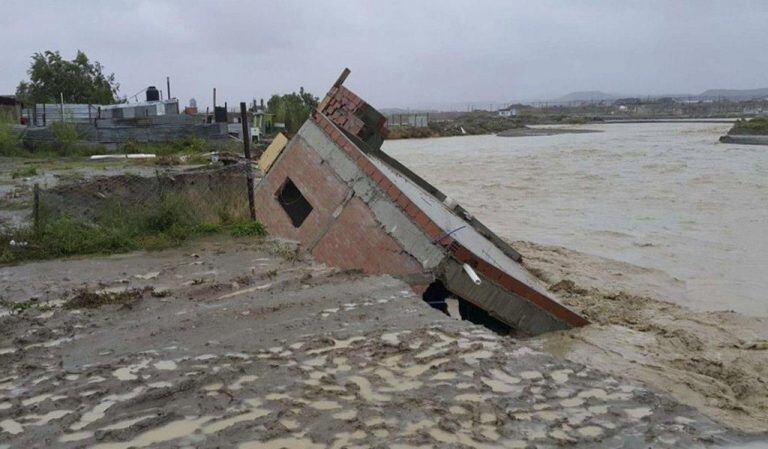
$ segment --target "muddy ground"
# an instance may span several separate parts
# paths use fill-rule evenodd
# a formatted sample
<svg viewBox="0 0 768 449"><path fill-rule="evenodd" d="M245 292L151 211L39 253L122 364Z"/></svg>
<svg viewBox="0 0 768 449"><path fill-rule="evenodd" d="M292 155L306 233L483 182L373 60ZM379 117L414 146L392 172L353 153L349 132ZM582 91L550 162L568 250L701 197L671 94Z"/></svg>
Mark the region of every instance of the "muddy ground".
<svg viewBox="0 0 768 449"><path fill-rule="evenodd" d="M403 282L387 277L366 277L325 267L306 259L288 243L214 238L169 251L41 262L1 268L0 293L7 303L0 314L0 448L75 447L117 448L144 447L333 448L351 447L542 448L569 447L689 448L719 447L746 437L670 396L656 385L569 354L552 355L547 340L519 341L444 315L426 306Z"/></svg>
<svg viewBox="0 0 768 449"><path fill-rule="evenodd" d="M733 428L748 432L765 433L768 429L768 317L750 317L730 311L712 312L696 312L675 304L674 295L681 291L681 282L659 271L576 252L560 247L517 242L512 245L523 255L527 267L549 285L551 290L594 323L586 328L546 335L532 342L537 347L569 360L574 360L616 375L639 381L670 393L675 399L699 409L715 420Z"/></svg>

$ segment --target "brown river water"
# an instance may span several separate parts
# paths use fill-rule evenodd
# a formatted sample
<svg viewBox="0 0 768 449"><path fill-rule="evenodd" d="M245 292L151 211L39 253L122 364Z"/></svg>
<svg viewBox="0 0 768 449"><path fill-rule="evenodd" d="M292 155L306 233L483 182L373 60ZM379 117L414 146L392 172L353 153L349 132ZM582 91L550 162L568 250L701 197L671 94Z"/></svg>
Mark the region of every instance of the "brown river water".
<svg viewBox="0 0 768 449"><path fill-rule="evenodd" d="M718 139L731 125L722 123L643 123L574 126L603 131L598 133L524 137L473 136L387 141L383 149L459 202L503 238L564 247L657 270L677 280L681 294L674 297L679 304L700 311L730 310L749 315L768 316L768 213L768 147L718 143Z"/></svg>

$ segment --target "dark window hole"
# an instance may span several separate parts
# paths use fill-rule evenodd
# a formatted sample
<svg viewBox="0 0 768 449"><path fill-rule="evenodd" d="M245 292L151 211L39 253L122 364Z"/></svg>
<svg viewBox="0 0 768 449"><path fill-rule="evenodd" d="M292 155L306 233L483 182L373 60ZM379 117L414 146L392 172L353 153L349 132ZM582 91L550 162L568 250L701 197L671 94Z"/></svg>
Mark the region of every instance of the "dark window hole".
<svg viewBox="0 0 768 449"><path fill-rule="evenodd" d="M294 227L299 228L313 209L311 205L302 194L289 177L275 194L277 200L289 217Z"/></svg>

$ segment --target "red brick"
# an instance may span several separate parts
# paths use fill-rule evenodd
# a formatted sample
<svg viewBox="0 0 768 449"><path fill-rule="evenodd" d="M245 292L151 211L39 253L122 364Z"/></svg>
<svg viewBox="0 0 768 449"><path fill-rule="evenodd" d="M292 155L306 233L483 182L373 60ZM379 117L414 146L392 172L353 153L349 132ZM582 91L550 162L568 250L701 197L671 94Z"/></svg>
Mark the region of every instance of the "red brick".
<svg viewBox="0 0 768 449"><path fill-rule="evenodd" d="M367 157L365 157L358 160L358 165L361 170L365 173L369 175L373 172L373 165Z"/></svg>
<svg viewBox="0 0 768 449"><path fill-rule="evenodd" d="M402 275L421 272L422 268L418 262L402 250L397 242L379 226L370 210L359 198L353 198L344 208L343 212L316 246L313 253L318 260L343 269L360 269L369 274L387 274Z"/></svg>
<svg viewBox="0 0 768 449"><path fill-rule="evenodd" d="M472 255L467 249L460 245L459 245L457 249L453 252L454 256L458 260L463 263L465 263L471 260L472 260Z"/></svg>
<svg viewBox="0 0 768 449"><path fill-rule="evenodd" d="M401 195L396 201L397 205L401 207L404 211L409 205L413 204L410 200L406 195Z"/></svg>
<svg viewBox="0 0 768 449"><path fill-rule="evenodd" d="M385 192L387 192L387 190L395 186L392 183L387 177L383 177L378 183L381 189Z"/></svg>
<svg viewBox="0 0 768 449"><path fill-rule="evenodd" d="M264 178L255 192L257 217L272 233L307 244L325 227L331 218L330 214L342 203L347 194L347 187L340 184L327 166L323 165L318 154L306 148L300 140L293 140L283 153L280 164L276 164ZM299 229L293 227L286 213L275 200L274 195L287 176L291 177L313 207L313 210Z"/></svg>
<svg viewBox="0 0 768 449"><path fill-rule="evenodd" d="M421 211L418 211L414 219L415 223L423 230L425 230L428 224L432 223L431 222L429 218L426 214Z"/></svg>
<svg viewBox="0 0 768 449"><path fill-rule="evenodd" d="M405 210L406 214L410 217L414 219L420 211L416 205L411 202L412 203L409 203Z"/></svg>
<svg viewBox="0 0 768 449"><path fill-rule="evenodd" d="M440 229L437 225L430 221L426 226L424 230L427 234L433 241L438 239L446 233Z"/></svg>
<svg viewBox="0 0 768 449"><path fill-rule="evenodd" d="M401 192L394 184L391 184L386 190L386 192L390 198L394 201L398 198Z"/></svg>
<svg viewBox="0 0 768 449"><path fill-rule="evenodd" d="M500 282L499 281L503 274L503 272L495 266L489 265L489 267L486 273L485 273L487 277L496 282Z"/></svg>
<svg viewBox="0 0 768 449"><path fill-rule="evenodd" d="M523 293L519 289L519 283L515 279L510 276L505 274L505 275L501 276L499 280L500 285L507 290L519 294Z"/></svg>

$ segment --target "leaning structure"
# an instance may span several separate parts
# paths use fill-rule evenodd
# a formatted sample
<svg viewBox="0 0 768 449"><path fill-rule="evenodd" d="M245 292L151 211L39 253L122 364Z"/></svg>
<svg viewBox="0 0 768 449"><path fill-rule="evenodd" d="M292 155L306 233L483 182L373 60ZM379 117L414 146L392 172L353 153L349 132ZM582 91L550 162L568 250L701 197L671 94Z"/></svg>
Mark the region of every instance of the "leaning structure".
<svg viewBox="0 0 768 449"><path fill-rule="evenodd" d="M256 189L256 215L273 235L299 241L317 260L342 269L357 269L369 274L388 274L403 280L419 293L438 290L450 292L475 316L484 315L490 320L526 334L535 334L588 324L586 320L551 297L520 264L520 255L454 201L381 150L381 145L388 132L385 117L342 84L350 72L346 69L313 114L276 157Z"/></svg>

